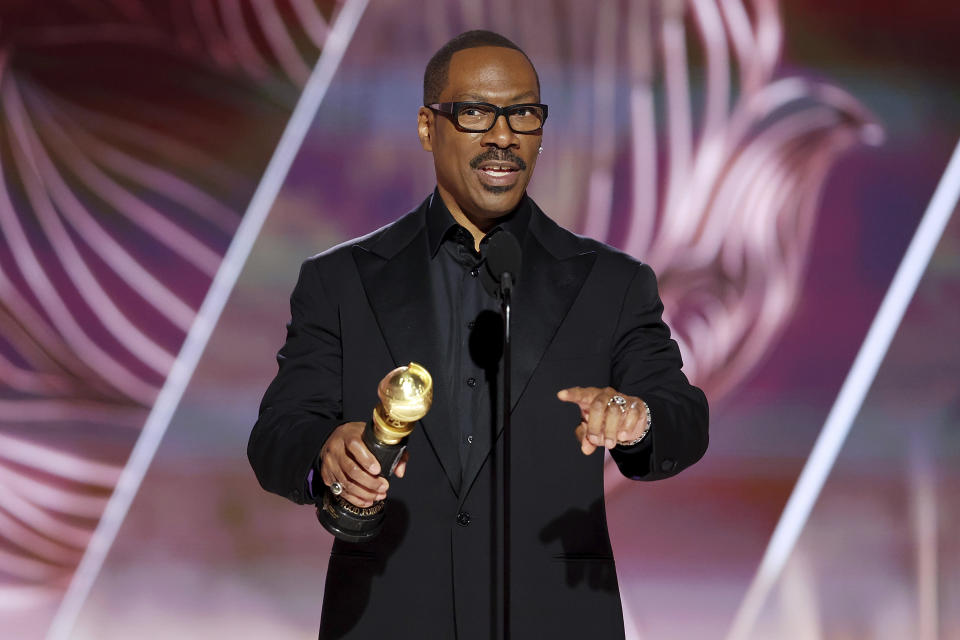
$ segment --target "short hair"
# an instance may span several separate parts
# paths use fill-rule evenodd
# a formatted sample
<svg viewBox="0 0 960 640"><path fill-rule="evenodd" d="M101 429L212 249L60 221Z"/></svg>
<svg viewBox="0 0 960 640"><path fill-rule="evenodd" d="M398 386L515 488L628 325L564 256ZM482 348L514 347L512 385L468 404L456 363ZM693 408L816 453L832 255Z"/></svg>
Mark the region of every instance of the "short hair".
<svg viewBox="0 0 960 640"><path fill-rule="evenodd" d="M436 103L447 84L450 62L453 54L461 50L487 46L508 48L521 52L533 68L537 80L538 92L540 87L539 77L533 64L529 57L522 49L506 37L488 30L471 30L456 36L444 44L432 57L427 64L424 75L423 92L424 104Z"/></svg>

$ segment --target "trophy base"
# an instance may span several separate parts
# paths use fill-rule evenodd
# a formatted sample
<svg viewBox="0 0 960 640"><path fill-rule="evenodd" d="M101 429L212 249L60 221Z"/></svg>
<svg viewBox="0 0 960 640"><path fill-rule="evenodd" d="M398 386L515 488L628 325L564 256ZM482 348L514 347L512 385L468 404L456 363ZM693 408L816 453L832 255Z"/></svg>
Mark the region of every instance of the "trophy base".
<svg viewBox="0 0 960 640"><path fill-rule="evenodd" d="M333 496L329 491L325 491L321 504L317 506L317 519L324 528L337 538L349 542L364 542L370 540L379 534L383 526L385 506L385 501L379 501L368 507L358 507L339 497Z"/></svg>

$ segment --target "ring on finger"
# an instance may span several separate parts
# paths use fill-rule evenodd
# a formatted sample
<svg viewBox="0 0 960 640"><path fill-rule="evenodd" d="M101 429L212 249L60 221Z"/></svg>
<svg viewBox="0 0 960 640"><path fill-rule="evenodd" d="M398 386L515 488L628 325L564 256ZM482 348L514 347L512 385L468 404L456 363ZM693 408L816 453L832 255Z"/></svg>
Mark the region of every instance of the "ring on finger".
<svg viewBox="0 0 960 640"><path fill-rule="evenodd" d="M621 395L615 393L607 402L607 407L616 406L620 411L623 416L627 411L627 402L625 398Z"/></svg>
<svg viewBox="0 0 960 640"><path fill-rule="evenodd" d="M344 489L343 485L339 482L335 481L330 486L330 491L334 496L338 496L342 494Z"/></svg>

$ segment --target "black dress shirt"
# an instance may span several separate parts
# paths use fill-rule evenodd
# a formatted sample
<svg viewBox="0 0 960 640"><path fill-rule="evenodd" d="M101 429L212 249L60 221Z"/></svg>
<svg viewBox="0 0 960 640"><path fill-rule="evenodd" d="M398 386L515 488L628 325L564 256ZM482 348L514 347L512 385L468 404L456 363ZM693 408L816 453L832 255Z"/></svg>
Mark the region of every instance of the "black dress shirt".
<svg viewBox="0 0 960 640"><path fill-rule="evenodd" d="M452 438L458 443L461 473L474 451L484 456L492 446L492 436L501 420L503 323L498 301L485 291L479 276L488 239L502 228L510 231L521 244L526 233L531 213L529 198L525 194L515 210L505 216L481 241L478 254L472 235L453 218L439 194L435 189L427 213L427 227L430 256L428 277L431 283L432 309L439 332L435 339L446 355L442 369L430 371L434 381L434 393L454 394L454 414L448 417ZM313 501L322 492L319 457L307 478L307 493Z"/></svg>
<svg viewBox="0 0 960 640"><path fill-rule="evenodd" d="M450 416L452 435L459 445L461 472L472 455L486 455L492 444L492 436L501 417L503 324L498 301L485 290L478 275L484 259L488 239L503 228L509 231L522 243L529 222L531 209L525 194L515 210L506 216L480 241L480 252L475 251L474 237L452 217L436 189L427 212L427 227L430 252L429 275L431 282L433 312L439 332L436 338L446 355L441 370L432 372L435 382L435 392L452 394L455 415Z"/></svg>

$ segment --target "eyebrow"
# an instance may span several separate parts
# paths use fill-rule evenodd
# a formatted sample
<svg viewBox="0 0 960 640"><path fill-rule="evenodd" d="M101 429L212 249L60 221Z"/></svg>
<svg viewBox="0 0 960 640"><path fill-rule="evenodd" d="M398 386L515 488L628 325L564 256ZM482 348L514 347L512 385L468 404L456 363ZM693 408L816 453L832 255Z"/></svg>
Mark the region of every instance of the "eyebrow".
<svg viewBox="0 0 960 640"><path fill-rule="evenodd" d="M468 101L489 102L491 98L479 94L469 93L465 93L455 97L460 98L455 101ZM537 93L531 90L513 96L510 100L511 103L515 103L519 100L526 97L537 98Z"/></svg>

